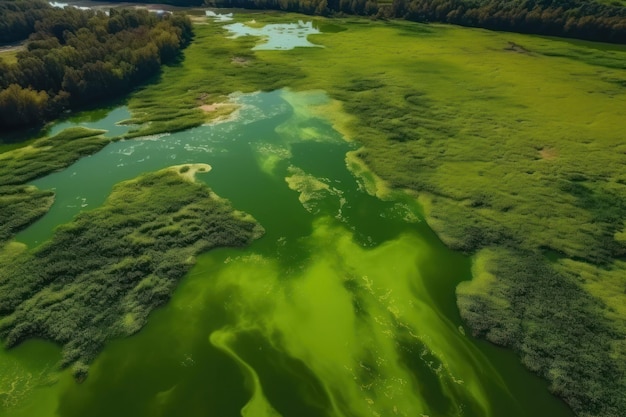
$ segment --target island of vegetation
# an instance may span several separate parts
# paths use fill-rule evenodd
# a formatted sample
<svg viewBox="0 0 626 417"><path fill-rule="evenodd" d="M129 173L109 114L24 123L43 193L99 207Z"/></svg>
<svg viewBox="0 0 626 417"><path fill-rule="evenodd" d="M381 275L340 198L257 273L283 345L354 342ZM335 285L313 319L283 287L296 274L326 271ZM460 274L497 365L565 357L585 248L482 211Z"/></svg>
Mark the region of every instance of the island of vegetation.
<svg viewBox="0 0 626 417"><path fill-rule="evenodd" d="M190 42L193 34L189 18L180 14L167 14L160 16L145 10L125 9L119 10L112 8L108 15L101 11L81 10L69 7L64 9L54 8L38 0L0 1L0 41L19 40L29 36L25 49L18 52L14 63L5 63L0 57L0 130L32 127L56 117L64 110L88 106L126 94L133 88L157 74L162 64L173 62L179 56L180 50Z"/></svg>
<svg viewBox="0 0 626 417"><path fill-rule="evenodd" d="M263 233L262 228L250 217L233 210L229 203L217 197L204 184L194 182L194 172L208 172L209 166L200 164L177 166L118 184L102 207L78 215L71 223L58 228L50 241L33 250L26 250L16 243L10 244L11 256L0 256L0 291L3 295L0 305L0 334L9 348L28 338L37 337L53 341L63 346L62 366L72 365L74 374L79 380L87 376L88 365L107 341L112 338L134 334L142 328L150 312L167 301L179 281L194 263L194 256L215 247L247 245Z"/></svg>

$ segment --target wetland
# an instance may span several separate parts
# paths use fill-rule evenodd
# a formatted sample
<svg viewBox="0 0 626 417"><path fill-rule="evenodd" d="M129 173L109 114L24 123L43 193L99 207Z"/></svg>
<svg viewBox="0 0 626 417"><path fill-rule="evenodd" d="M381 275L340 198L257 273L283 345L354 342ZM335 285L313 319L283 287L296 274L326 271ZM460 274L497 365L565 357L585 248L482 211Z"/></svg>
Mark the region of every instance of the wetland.
<svg viewBox="0 0 626 417"><path fill-rule="evenodd" d="M156 81L131 93L127 104L73 115L52 125L43 138L2 146L0 204L17 208L2 229L0 331L0 414L8 417L131 416L536 416L613 415L624 407L624 267L622 259L624 199L620 130L626 95L626 48L446 26L356 19L304 19L300 15L237 12L226 19L210 12L194 18L194 38L180 63L164 68Z"/></svg>

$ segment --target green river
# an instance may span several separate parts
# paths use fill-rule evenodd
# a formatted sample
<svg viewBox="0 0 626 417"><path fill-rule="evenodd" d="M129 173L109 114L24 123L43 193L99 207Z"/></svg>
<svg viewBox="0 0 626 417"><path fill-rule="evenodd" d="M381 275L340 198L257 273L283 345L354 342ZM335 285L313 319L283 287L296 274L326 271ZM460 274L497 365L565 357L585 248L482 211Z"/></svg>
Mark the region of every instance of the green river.
<svg viewBox="0 0 626 417"><path fill-rule="evenodd" d="M218 249L202 255L167 305L151 316L148 324L138 335L109 343L95 362L85 383L75 383L69 372L55 369L60 349L44 341L31 340L10 351L0 350L0 415L7 417L183 417L434 416L571 416L567 406L547 392L547 384L524 369L513 353L472 338L462 325L455 302L455 286L462 280L470 279L470 259L447 250L420 218L419 209L412 201L382 201L366 193L364 184L347 169L345 154L358 146L345 141L321 115L320 108L329 101L324 92L279 91L230 96L241 107L230 119L177 133L112 143L97 154L82 159L65 170L33 182L41 189L55 189L56 201L50 212L16 238L33 248L50 237L55 226L67 222L80 211L100 206L115 183L166 167L186 163L207 163L213 170L197 177L235 207L256 217L267 233L246 249ZM57 125L54 131L76 124L110 130L111 135L121 134L127 128L114 124L130 115L122 106L105 113L101 111Z"/></svg>

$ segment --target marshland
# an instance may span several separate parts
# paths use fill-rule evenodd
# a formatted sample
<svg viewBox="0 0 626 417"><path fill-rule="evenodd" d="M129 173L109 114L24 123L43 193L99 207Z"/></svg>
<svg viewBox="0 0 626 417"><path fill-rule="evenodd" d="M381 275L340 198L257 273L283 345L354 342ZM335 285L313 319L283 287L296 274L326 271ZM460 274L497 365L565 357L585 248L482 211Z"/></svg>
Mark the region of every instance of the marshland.
<svg viewBox="0 0 626 417"><path fill-rule="evenodd" d="M347 16L330 18L278 12L226 11L188 10L194 34L180 52L145 81L135 81L117 101L91 106L70 99L71 113L55 113L39 130L2 132L0 150L0 340L0 415L13 416L397 416L614 416L626 410L626 280L624 113L626 106L626 46L446 25ZM19 65L19 51L0 52L4 66Z"/></svg>

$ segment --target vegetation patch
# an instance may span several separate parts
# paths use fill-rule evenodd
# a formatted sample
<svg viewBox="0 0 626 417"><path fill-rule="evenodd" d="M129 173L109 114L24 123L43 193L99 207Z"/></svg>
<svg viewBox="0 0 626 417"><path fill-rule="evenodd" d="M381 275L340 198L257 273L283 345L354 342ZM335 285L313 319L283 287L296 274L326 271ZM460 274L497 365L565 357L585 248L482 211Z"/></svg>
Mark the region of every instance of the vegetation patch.
<svg viewBox="0 0 626 417"><path fill-rule="evenodd" d="M108 144L112 140L103 136L106 131L77 127L73 127L65 130L54 136L40 139L32 143L31 145L0 154L0 185L16 185L25 183L34 179L62 169L72 164L81 157L93 154Z"/></svg>
<svg viewBox="0 0 626 417"><path fill-rule="evenodd" d="M215 197L206 186L189 180L188 172L207 170L206 165L169 168L118 184L102 207L80 214L70 223L59 227L50 241L32 251L25 251L10 259L1 257L3 264L0 270L0 291L3 295L0 305L0 334L9 348L28 338L37 337L51 340L63 346L62 366L74 365L74 375L79 379L86 377L88 365L108 340L115 337L132 335L143 327L150 312L168 300L179 281L194 263L194 256L215 247L246 245L262 234L262 228L248 216L235 212L226 201Z"/></svg>
<svg viewBox="0 0 626 417"><path fill-rule="evenodd" d="M132 96L128 104L133 114L132 123L140 124L141 128L129 134L130 137L183 130L206 122L207 118L218 118L233 110L228 105L215 112L206 112L198 106L226 102L229 94L237 91L248 93L261 90L269 91L284 87L291 81L304 76L302 67L296 63L278 67L258 57L252 50L258 40L252 37L229 38L229 33L219 22L194 26L195 39L184 52L184 59L179 66L164 67L158 84L147 86ZM269 18L254 15L259 22ZM294 20L292 16L284 20ZM238 19L245 20L246 16Z"/></svg>
<svg viewBox="0 0 626 417"><path fill-rule="evenodd" d="M620 343L620 334L603 316L603 304L578 284L580 274L560 265L554 266L546 263L542 256L535 253L497 248L480 251L475 257L472 281L460 284L457 291L459 307L472 328L473 333L498 344L513 347L521 354L523 363L530 369L549 380L551 391L565 399L580 415L599 416L619 415L623 408L622 381L619 376L624 370L623 364L614 363L615 343ZM596 269L584 263L578 266L588 270L587 274ZM618 379L610 382L607 375L615 375ZM605 385L597 387L598 381L602 381ZM611 283L606 279L602 279L605 285ZM623 323L624 315L619 320Z"/></svg>
<svg viewBox="0 0 626 417"><path fill-rule="evenodd" d="M4 187L0 186L0 246L8 241L20 231L45 214L51 206L54 200L54 193L51 191L42 191L33 186L14 186Z"/></svg>

